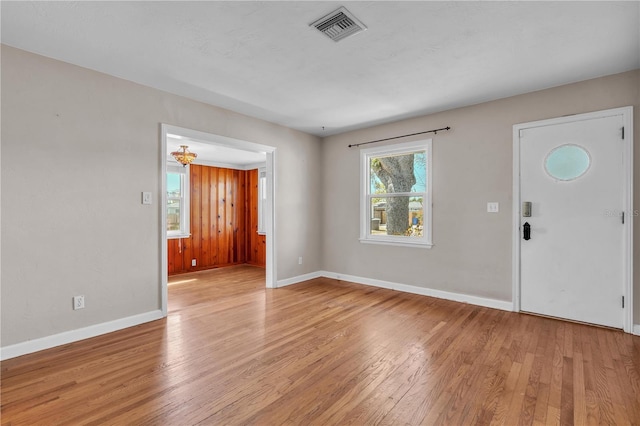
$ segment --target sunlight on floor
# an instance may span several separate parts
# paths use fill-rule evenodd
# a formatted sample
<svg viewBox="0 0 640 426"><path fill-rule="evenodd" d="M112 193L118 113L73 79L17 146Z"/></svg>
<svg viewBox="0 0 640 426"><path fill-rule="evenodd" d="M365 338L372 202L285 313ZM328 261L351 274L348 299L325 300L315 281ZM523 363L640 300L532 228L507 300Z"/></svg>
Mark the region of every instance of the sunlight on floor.
<svg viewBox="0 0 640 426"><path fill-rule="evenodd" d="M168 282L168 284L166 285L170 286L178 284L181 284L196 281L198 280L194 278L195 279L191 279L176 281Z"/></svg>

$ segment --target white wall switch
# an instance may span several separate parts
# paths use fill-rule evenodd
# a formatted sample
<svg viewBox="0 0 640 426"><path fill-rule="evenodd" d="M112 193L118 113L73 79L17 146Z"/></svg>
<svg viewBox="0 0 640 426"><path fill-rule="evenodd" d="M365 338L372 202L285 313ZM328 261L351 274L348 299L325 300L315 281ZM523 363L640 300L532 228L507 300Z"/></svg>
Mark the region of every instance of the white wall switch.
<svg viewBox="0 0 640 426"><path fill-rule="evenodd" d="M298 259L298 264L301 265L302 265L303 261L303 259L301 255Z"/></svg>
<svg viewBox="0 0 640 426"><path fill-rule="evenodd" d="M152 193L150 192L142 192L142 204L147 205L151 205L152 203Z"/></svg>
<svg viewBox="0 0 640 426"><path fill-rule="evenodd" d="M192 259L191 266L194 267L195 267L197 262L196 259Z"/></svg>
<svg viewBox="0 0 640 426"><path fill-rule="evenodd" d="M497 202L488 202L487 205L487 212L494 213L500 212L499 211L499 203Z"/></svg>

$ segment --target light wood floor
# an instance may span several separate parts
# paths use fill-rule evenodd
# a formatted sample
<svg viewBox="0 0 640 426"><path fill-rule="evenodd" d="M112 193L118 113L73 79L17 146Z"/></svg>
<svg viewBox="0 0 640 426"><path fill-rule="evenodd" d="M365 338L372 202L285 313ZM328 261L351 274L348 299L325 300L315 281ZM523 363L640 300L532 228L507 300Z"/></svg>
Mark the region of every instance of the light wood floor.
<svg viewBox="0 0 640 426"><path fill-rule="evenodd" d="M168 318L84 341L2 362L2 424L104 424L207 425L230 424L286 425L333 424L438 424L455 425L478 424L640 424L640 338L606 329L490 309L321 278L276 290L264 289L264 270L244 266L178 276L170 280L170 313Z"/></svg>

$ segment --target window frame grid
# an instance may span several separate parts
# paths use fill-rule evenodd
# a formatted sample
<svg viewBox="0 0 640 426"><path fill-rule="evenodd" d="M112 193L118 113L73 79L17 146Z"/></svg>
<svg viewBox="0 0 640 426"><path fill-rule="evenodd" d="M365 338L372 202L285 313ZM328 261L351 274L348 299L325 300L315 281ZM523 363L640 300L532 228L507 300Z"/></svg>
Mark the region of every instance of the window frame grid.
<svg viewBox="0 0 640 426"><path fill-rule="evenodd" d="M258 226L257 233L260 235L266 235L266 200L267 196L266 167L259 167L258 170L258 213Z"/></svg>
<svg viewBox="0 0 640 426"><path fill-rule="evenodd" d="M172 165L168 165L166 172L168 174L172 173L181 175L180 184L180 189L181 197L169 197L168 192L166 196L166 205L164 206L165 210L168 209L169 202L173 200L179 200L180 210L180 230L167 230L167 239L187 238L191 236L190 229L190 166L188 165L184 167ZM165 222L164 227L168 226Z"/></svg>

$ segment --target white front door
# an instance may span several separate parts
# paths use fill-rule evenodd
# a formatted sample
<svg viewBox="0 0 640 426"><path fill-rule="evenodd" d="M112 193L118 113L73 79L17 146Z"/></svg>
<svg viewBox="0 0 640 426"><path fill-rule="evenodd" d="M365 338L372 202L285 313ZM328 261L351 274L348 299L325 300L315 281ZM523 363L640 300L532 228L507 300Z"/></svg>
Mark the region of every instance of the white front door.
<svg viewBox="0 0 640 426"><path fill-rule="evenodd" d="M519 129L520 210L520 309L524 311L613 327L622 328L624 320L622 298L625 293L625 227L622 216L625 206L625 188L623 124L623 114L592 118L568 117L565 122L545 125L542 121L532 127ZM526 202L530 203L530 217L522 217L527 209Z"/></svg>

